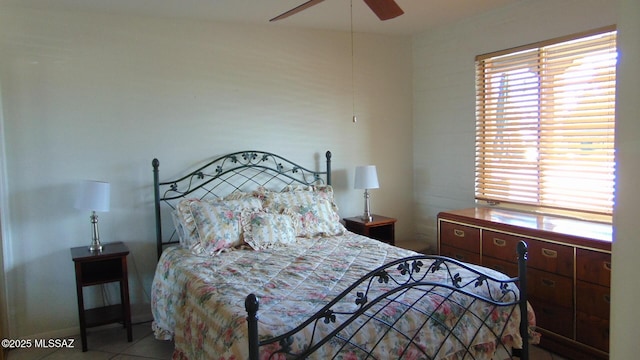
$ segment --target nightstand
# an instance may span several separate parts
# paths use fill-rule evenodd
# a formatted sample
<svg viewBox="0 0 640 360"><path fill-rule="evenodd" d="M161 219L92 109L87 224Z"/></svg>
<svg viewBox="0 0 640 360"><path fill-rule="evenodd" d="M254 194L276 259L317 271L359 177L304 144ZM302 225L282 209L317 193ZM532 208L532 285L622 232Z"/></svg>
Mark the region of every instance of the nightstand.
<svg viewBox="0 0 640 360"><path fill-rule="evenodd" d="M344 218L345 226L349 231L375 239L382 241L391 245L395 245L395 224L398 219L376 215L372 215L372 221L368 222L364 221L360 216L356 217Z"/></svg>
<svg viewBox="0 0 640 360"><path fill-rule="evenodd" d="M76 285L82 348L83 352L87 351L87 343L86 328L98 326L121 321L127 330L127 341L132 342L131 316L129 299L127 263L126 258L129 253L128 247L121 242L103 244L103 250L99 252L90 252L86 246L71 248L71 254L75 265ZM89 309L84 308L83 287L119 281L121 302L118 304Z"/></svg>

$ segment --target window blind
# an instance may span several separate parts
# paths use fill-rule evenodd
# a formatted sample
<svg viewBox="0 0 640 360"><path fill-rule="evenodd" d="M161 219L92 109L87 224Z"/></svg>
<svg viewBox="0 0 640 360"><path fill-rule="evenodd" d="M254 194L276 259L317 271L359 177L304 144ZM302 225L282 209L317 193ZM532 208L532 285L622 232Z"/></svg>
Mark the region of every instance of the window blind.
<svg viewBox="0 0 640 360"><path fill-rule="evenodd" d="M614 201L614 169L615 93L617 53L615 26L589 32L476 57L476 152L475 187L476 199L496 203L504 202L522 204L539 208L559 209L611 215Z"/></svg>

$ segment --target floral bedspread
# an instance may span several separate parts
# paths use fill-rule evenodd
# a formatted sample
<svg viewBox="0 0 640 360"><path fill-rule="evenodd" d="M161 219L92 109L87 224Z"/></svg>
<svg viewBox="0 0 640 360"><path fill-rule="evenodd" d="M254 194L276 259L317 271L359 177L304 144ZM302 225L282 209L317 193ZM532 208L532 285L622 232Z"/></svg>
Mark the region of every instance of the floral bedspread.
<svg viewBox="0 0 640 360"><path fill-rule="evenodd" d="M351 284L371 270L393 260L417 254L348 232L341 236L321 238L298 238L296 243L286 247L257 251L249 249L224 252L214 256L194 256L187 250L177 247L166 249L159 260L152 287L153 328L157 339L173 339L175 343L174 359L248 359L247 325L244 301L248 294L253 293L259 297L259 332L262 337L281 334L293 328L316 312ZM370 310L404 330L417 332L416 341L423 350L437 358L455 359L462 356L457 341L444 341L448 336L438 324L457 324L457 336L470 342L478 352L475 358L493 358L495 335L485 330L475 339L472 329L479 320L472 316L461 317L466 311L443 303L453 295L445 292L420 301L425 307L407 315L402 304L417 302L410 293L402 294L400 298L381 309L375 307ZM384 342L372 345L378 354L398 354L405 351L404 359L420 358L411 356L412 348L396 336L386 336ZM334 358L358 358L357 349L337 343L330 343L318 353L318 359L334 357L337 350L340 354ZM498 325L509 315L477 301L469 310L490 318ZM518 334L519 313L517 308L502 337L513 340L513 346L520 346L521 340ZM422 314L433 314L434 308L439 312L426 326L415 318ZM357 336L364 336L362 343L367 343L368 332L385 331L376 327L375 322L365 331L359 331ZM327 333L332 329L323 323L316 331ZM356 306L353 302L340 304L347 310ZM345 329L347 334L358 327L358 322ZM304 345L303 339L295 339L293 347ZM263 349L262 359L268 357L270 349ZM493 276L507 278L496 272L486 269ZM307 335L313 330L309 327Z"/></svg>

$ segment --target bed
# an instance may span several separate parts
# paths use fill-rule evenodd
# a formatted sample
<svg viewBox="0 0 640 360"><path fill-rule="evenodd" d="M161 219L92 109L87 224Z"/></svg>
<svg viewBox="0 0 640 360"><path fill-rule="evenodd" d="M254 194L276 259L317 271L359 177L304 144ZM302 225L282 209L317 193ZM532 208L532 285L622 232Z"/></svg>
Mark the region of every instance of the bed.
<svg viewBox="0 0 640 360"><path fill-rule="evenodd" d="M526 243L518 246L519 278L513 278L489 269L434 255L424 255L351 233L341 224L331 185L331 153L326 151L323 171L321 157L316 153L314 170L272 153L250 150L220 156L174 180L160 181L158 159L153 160L154 190L158 261L152 287L153 330L156 338L175 341L174 359L280 359L299 358L332 359L528 359L528 346L535 317L526 300Z"/></svg>

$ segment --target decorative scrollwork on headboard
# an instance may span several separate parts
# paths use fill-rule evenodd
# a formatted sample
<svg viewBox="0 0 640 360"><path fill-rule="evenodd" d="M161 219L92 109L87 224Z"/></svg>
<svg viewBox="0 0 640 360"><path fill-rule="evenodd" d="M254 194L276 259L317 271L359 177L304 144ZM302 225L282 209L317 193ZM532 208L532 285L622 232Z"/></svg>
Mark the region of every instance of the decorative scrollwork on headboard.
<svg viewBox="0 0 640 360"><path fill-rule="evenodd" d="M162 220L161 209L163 205L175 210L175 203L184 198L220 198L235 192L249 192L261 187L276 191L280 191L287 186L296 184L303 185L312 185L331 184L331 151L325 152L326 166L326 171L311 170L273 153L261 151L250 150L232 153L217 158L177 179L163 182L159 182L159 159L153 159L152 163L154 175L154 189L158 258L161 253L164 245L178 242L175 232L166 241L162 237Z"/></svg>

